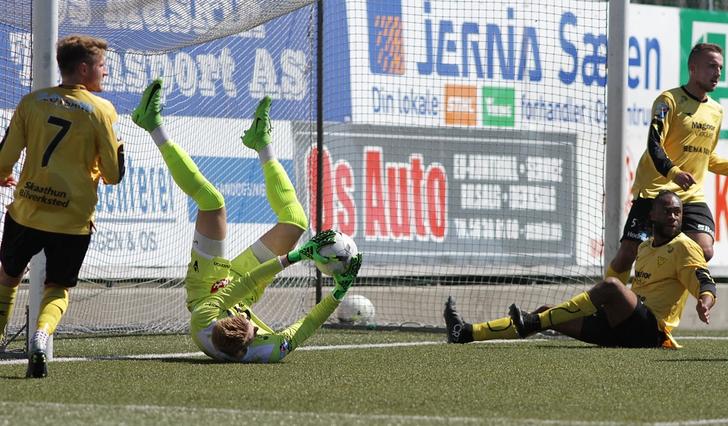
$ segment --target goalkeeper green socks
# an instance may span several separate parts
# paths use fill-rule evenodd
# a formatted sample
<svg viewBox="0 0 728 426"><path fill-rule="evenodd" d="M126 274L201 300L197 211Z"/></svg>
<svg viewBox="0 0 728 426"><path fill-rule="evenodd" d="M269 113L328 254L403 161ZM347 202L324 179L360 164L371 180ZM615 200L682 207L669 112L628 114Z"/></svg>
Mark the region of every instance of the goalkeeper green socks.
<svg viewBox="0 0 728 426"><path fill-rule="evenodd" d="M588 316L594 314L597 310L595 306L591 301L587 292L583 292L568 300L543 312L538 314L542 329L550 328L553 325L557 325L574 319Z"/></svg>
<svg viewBox="0 0 728 426"><path fill-rule="evenodd" d="M68 306L68 290L65 288L45 286L37 324L37 330L45 331L49 335L53 334L62 317Z"/></svg>
<svg viewBox="0 0 728 426"><path fill-rule="evenodd" d="M224 207L224 198L220 192L209 182L199 170L195 163L185 151L171 140L166 140L159 148L174 180L181 190L195 201L201 211L210 211L219 209Z"/></svg>
<svg viewBox="0 0 728 426"><path fill-rule="evenodd" d="M272 209L276 215L279 223L285 223L293 225L303 230L308 229L308 221L304 210L297 198L295 190L284 168L277 160L273 159L268 161L263 164L263 170L266 186L266 192L269 203Z"/></svg>
<svg viewBox="0 0 728 426"><path fill-rule="evenodd" d="M478 323L472 324L473 337L474 341L480 341L498 339L518 339L520 338L512 322L510 316L482 323Z"/></svg>
<svg viewBox="0 0 728 426"><path fill-rule="evenodd" d="M4 335L6 327L12 315L17 291L17 287L9 287L4 285L0 285L0 341Z"/></svg>

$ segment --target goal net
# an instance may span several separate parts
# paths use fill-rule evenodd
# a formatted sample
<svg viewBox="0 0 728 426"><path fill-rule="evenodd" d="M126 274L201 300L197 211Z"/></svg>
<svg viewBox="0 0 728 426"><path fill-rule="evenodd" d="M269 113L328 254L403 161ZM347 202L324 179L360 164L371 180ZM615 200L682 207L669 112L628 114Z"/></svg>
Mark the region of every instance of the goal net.
<svg viewBox="0 0 728 426"><path fill-rule="evenodd" d="M80 32L108 39L108 75L101 96L113 102L119 114L127 161L127 174L119 186L99 186L95 234L59 333L157 333L186 331L188 318L183 284L192 238L196 207L175 185L150 137L128 118L147 84L158 75L164 78L165 127L225 196L229 219L227 256L234 257L274 224L256 154L242 146L239 137L249 125L257 101L266 94L273 98L273 136L278 158L289 173L315 230L317 213L321 209L321 229L335 228L353 236L366 259L354 293L368 297L376 307L375 325L442 327L443 302L451 294L468 319L483 320L503 315L512 301L527 309L561 300L593 282L601 272L603 217L603 174L606 115L606 2L581 1L515 2L370 0L324 1L323 62L323 174L316 176L317 8L309 1L59 1L59 36ZM30 0L0 12L0 70L3 126L7 126L18 99L30 91ZM315 270L309 265L298 265L283 272L253 310L274 327L287 326L315 304ZM15 331L23 324L28 285L23 283L10 328ZM2 189L3 207L13 198L11 190ZM320 184L323 204L315 204Z"/></svg>
<svg viewBox="0 0 728 426"><path fill-rule="evenodd" d="M562 300L595 283L602 272L603 207L606 118L607 2L561 0L505 2L410 0L371 0L346 3L349 57L331 61L349 71L349 81L332 84L326 79L324 99L330 110L345 111L344 119L326 123L322 228L334 227L353 235L365 255L365 276L352 292L370 298L376 309L376 324L423 324L443 327L442 311L447 297L452 295L465 319L478 322L505 316L511 302L529 310ZM349 95L350 106L340 102Z"/></svg>

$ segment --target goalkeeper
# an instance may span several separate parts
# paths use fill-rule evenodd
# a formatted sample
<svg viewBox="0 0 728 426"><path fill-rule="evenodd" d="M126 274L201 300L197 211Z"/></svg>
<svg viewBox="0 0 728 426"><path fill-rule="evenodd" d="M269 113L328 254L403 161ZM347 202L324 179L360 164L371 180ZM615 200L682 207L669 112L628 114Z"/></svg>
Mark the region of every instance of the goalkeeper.
<svg viewBox="0 0 728 426"><path fill-rule="evenodd" d="M353 259L348 269L340 275L334 276L335 284L333 291L319 302L308 315L281 332L275 332L258 318L250 309L278 273L288 266L302 260L327 261L318 254L320 247L334 243L334 231L323 231L298 249L293 249L308 225L307 218L284 168L276 159L271 145L270 98L266 97L259 103L252 125L242 138L243 145L257 151L262 165L268 200L279 222L233 260L224 259L224 243L226 236L226 211L223 196L202 174L187 153L170 139L162 126L161 107L162 79L157 79L148 86L132 116L134 122L149 132L160 151L176 184L196 202L198 209L190 260L185 280L187 309L191 312L190 330L192 339L205 354L217 360L239 362L278 362L299 346L319 328L334 311L356 278L361 262L361 255Z"/></svg>
<svg viewBox="0 0 728 426"><path fill-rule="evenodd" d="M680 348L670 332L678 325L689 293L698 300L696 308L699 319L707 324L716 298L716 286L710 275L700 245L681 232L682 218L682 203L678 195L670 191L662 191L656 196L649 214L653 227L653 236L639 246L635 268L635 278L630 289L615 278L607 278L590 289L554 307L543 307L532 313L524 312L516 304L510 306L510 316L483 323L465 323L455 308L452 298L447 301L444 313L450 343L465 343L480 340L524 338L541 330L552 329L582 341L608 347L655 347Z"/></svg>

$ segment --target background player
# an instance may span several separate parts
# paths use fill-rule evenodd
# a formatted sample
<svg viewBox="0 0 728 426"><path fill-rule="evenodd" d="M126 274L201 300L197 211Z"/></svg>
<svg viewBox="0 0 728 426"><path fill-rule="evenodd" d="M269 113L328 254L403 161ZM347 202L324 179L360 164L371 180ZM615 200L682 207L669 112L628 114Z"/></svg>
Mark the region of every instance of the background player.
<svg viewBox="0 0 728 426"><path fill-rule="evenodd" d="M675 192L682 200L684 207L683 231L700 245L707 261L712 259L715 227L712 215L705 201L703 182L707 170L719 174L728 175L728 160L715 154L723 116L723 107L706 94L715 89L720 79L723 66L722 50L717 44L701 43L694 46L688 58L689 80L686 85L664 92L658 96L653 105L647 147L638 165L632 190L633 200L617 254L608 266L605 276L618 278L622 283L627 283L639 244L650 236L648 217L652 201L660 190L666 189Z"/></svg>
<svg viewBox="0 0 728 426"><path fill-rule="evenodd" d="M242 138L243 144L257 152L262 165L268 201L279 221L258 240L231 261L224 258L224 242L227 234L226 213L223 196L202 174L187 153L170 139L162 125L160 98L162 87L161 78L149 84L132 116L134 122L149 132L161 152L173 178L179 187L194 200L198 207L191 258L185 280L188 308L191 313L191 336L200 349L212 358L229 361L246 362L278 362L317 330L336 308L356 278L361 262L361 254L352 261L348 270L334 278L336 283L333 292L316 305L309 314L282 332L276 332L254 315L250 308L261 296L276 274L291 264L304 259L322 259L318 254L319 248L335 241L333 231L322 232L297 250L293 250L297 241L308 226L307 217L296 196L294 188L282 165L276 159L271 142L270 97L261 100L250 128Z"/></svg>
<svg viewBox="0 0 728 426"><path fill-rule="evenodd" d="M456 310L452 297L447 300L444 315L448 332L448 341L452 343L467 343L475 340L512 339L523 337L545 329L553 329L579 340L604 346L635 347L679 347L670 332L677 327L689 293L698 299L696 310L701 321L709 324L710 312L716 297L716 286L708 270L702 251L697 243L680 231L682 224L682 204L675 192L663 191L654 199L649 219L653 222L653 237L640 245L636 263L635 279L630 290L615 278L607 278L590 289L559 305L545 309L539 313L526 313L515 305L510 306L510 316L483 323L466 324Z"/></svg>
<svg viewBox="0 0 728 426"><path fill-rule="evenodd" d="M54 332L68 306L68 289L76 285L79 271L85 257L93 228L94 211L97 201L97 188L100 177L108 184L118 184L124 176L123 146L117 133L117 113L111 103L91 93L102 91L103 80L108 74L105 59L107 44L104 40L87 36L71 35L57 42L57 60L62 80L62 85L36 91L25 96L18 105L0 147L0 185L7 187L17 185L11 170L25 148L26 156L14 196L6 214L0 254L0 333L4 331L12 312L18 285L32 256L44 249L46 260L46 280L37 323L37 330L31 340L28 373L28 377L43 377L47 375L45 350L48 336Z"/></svg>

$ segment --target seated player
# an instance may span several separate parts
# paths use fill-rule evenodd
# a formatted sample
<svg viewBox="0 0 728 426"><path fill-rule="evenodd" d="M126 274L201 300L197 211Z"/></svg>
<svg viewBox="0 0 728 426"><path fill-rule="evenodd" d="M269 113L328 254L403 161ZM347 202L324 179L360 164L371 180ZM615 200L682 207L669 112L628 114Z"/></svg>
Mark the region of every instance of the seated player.
<svg viewBox="0 0 728 426"><path fill-rule="evenodd" d="M162 125L161 108L162 79L157 79L148 86L132 116L134 122L149 132L160 151L176 184L196 202L198 209L190 261L185 280L187 307L191 313L190 331L192 339L203 352L217 360L240 362L278 362L300 345L319 328L333 312L354 282L361 264L361 255L357 256L342 274L334 276L335 284L333 291L319 302L308 315L281 332L275 332L257 317L250 309L278 273L288 266L302 260L327 261L318 254L320 248L334 242L334 231L326 231L319 234L298 249L294 249L296 243L308 226L307 216L297 198L292 184L281 164L276 160L271 142L270 98L266 97L259 103L252 125L242 138L243 144L257 152L262 165L268 201L279 221L258 240L232 260L224 259L224 243L226 236L226 212L223 196L202 174L187 153L170 139Z"/></svg>
<svg viewBox="0 0 728 426"><path fill-rule="evenodd" d="M700 246L681 231L682 219L682 202L674 192L662 191L655 198L650 213L650 219L653 225L653 236L640 245L636 262L635 277L630 290L615 278L607 278L590 289L556 306L544 307L533 313L524 312L515 304L510 307L509 316L483 323L466 323L456 310L453 298L448 299L444 311L449 343L459 343L496 339L509 339L524 338L541 330L552 329L582 341L608 347L655 347L680 348L670 332L678 325L689 293L697 298L697 314L702 322L709 323L710 311L716 301L716 286L709 272Z"/></svg>

